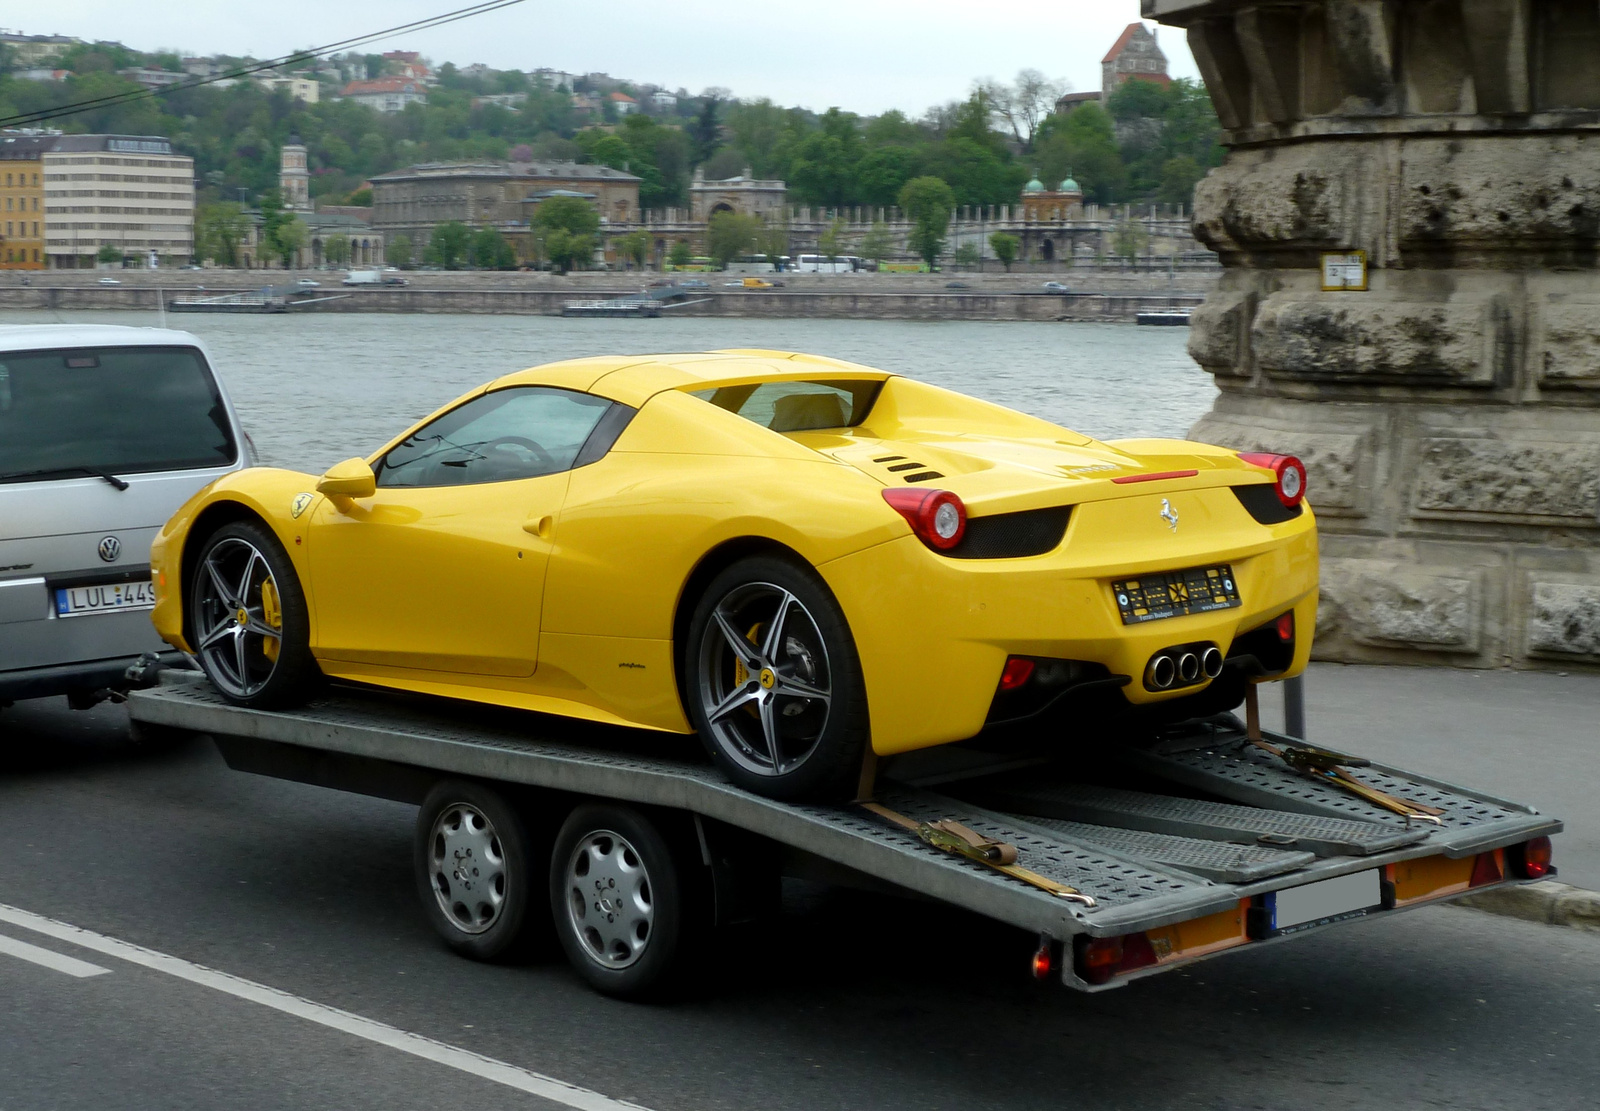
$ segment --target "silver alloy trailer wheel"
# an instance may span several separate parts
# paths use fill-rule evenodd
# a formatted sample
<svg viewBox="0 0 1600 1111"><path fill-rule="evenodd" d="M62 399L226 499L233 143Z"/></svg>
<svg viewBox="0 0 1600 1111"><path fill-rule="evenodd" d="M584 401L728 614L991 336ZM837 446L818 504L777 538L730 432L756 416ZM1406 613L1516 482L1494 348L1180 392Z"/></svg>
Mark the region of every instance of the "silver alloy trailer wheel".
<svg viewBox="0 0 1600 1111"><path fill-rule="evenodd" d="M612 830L595 830L585 835L571 853L566 868L566 908L572 931L593 961L609 970L625 969L636 963L647 949L655 919L655 910L649 874L637 849L625 838Z"/></svg>
<svg viewBox="0 0 1600 1111"><path fill-rule="evenodd" d="M795 770L814 753L828 725L833 698L829 654L817 621L793 592L775 583L755 582L740 585L720 599L712 609L699 646L697 697L718 748L739 767L756 776L775 777Z"/></svg>
<svg viewBox="0 0 1600 1111"><path fill-rule="evenodd" d="M259 695L271 681L282 656L283 622L280 592L266 558L255 544L242 537L229 536L212 545L203 556L193 600L196 642L195 649L210 679L226 694L243 700Z"/></svg>
<svg viewBox="0 0 1600 1111"><path fill-rule="evenodd" d="M484 933L498 922L505 904L508 880L504 850L494 826L480 809L463 802L444 807L433 823L430 860L432 888L440 908L462 932L475 935Z"/></svg>

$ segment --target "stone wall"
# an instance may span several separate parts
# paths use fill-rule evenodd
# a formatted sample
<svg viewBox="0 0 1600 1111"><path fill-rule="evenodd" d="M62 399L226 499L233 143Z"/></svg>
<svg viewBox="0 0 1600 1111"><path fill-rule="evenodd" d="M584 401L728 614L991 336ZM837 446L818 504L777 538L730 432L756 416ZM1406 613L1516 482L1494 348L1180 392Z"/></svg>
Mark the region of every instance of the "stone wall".
<svg viewBox="0 0 1600 1111"><path fill-rule="evenodd" d="M1184 26L1225 126L1229 157L1196 190L1195 235L1219 254L1225 267L1216 291L1194 315L1190 351L1222 390L1214 409L1193 430L1197 439L1302 456L1323 534L1323 587L1316 654L1338 660L1564 667L1600 662L1600 5L1554 0L1312 0L1268 6L1200 0L1145 0L1146 13ZM1322 254L1359 251L1367 254L1369 289L1324 291Z"/></svg>

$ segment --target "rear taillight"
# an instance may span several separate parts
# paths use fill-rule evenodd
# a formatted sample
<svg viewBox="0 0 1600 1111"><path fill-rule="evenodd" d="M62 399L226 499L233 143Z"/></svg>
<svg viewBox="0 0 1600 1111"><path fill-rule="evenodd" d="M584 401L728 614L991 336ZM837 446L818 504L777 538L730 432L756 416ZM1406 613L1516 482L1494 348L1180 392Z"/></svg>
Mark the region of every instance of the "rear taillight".
<svg viewBox="0 0 1600 1111"><path fill-rule="evenodd" d="M1036 663L1031 659L1020 657L1010 657L1005 664L998 687L1002 691L1013 691L1024 685L1033 674Z"/></svg>
<svg viewBox="0 0 1600 1111"><path fill-rule="evenodd" d="M1158 957L1148 936L1142 932L1115 937L1089 938L1085 935L1079 935L1076 948L1076 970L1079 977L1088 984L1097 985L1109 982L1113 977L1157 964Z"/></svg>
<svg viewBox="0 0 1600 1111"><path fill-rule="evenodd" d="M1304 496L1306 485L1306 471L1303 463L1294 456L1265 453L1237 453L1242 461L1273 471L1276 481L1276 491L1281 502L1287 507L1293 508L1300 504Z"/></svg>
<svg viewBox="0 0 1600 1111"><path fill-rule="evenodd" d="M1549 837L1537 837L1518 845L1507 847L1506 854L1508 867L1516 875L1526 879L1535 880L1544 878L1552 872L1553 849Z"/></svg>
<svg viewBox="0 0 1600 1111"><path fill-rule="evenodd" d="M1295 629L1293 610L1285 613L1275 620L1273 624L1280 642L1288 643L1293 641Z"/></svg>
<svg viewBox="0 0 1600 1111"><path fill-rule="evenodd" d="M882 491L884 500L909 522L914 533L931 548L942 551L954 548L961 540L965 532L967 519L964 504L956 494L943 490L902 488L887 488Z"/></svg>

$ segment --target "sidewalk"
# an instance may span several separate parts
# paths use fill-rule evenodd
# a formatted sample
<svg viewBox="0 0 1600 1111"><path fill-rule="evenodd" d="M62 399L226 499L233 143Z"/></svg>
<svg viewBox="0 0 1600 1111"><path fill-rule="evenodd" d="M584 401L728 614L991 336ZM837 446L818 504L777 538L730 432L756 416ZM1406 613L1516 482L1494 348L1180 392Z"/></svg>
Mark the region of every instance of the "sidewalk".
<svg viewBox="0 0 1600 1111"><path fill-rule="evenodd" d="M1566 831L1553 840L1560 881L1600 892L1600 676L1508 671L1454 670L1313 663L1305 679L1307 741L1530 805L1565 822ZM1266 729L1283 728L1281 683L1263 686L1262 719Z"/></svg>

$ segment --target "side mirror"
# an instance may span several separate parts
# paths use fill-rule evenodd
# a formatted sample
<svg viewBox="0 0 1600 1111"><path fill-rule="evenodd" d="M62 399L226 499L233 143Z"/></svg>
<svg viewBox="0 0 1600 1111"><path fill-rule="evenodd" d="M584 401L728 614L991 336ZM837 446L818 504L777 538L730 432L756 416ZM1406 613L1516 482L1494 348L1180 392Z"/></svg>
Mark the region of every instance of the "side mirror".
<svg viewBox="0 0 1600 1111"><path fill-rule="evenodd" d="M326 495L353 498L364 498L373 496L376 489L376 480L373 470L364 459L357 457L341 462L328 469L317 484L317 490Z"/></svg>

